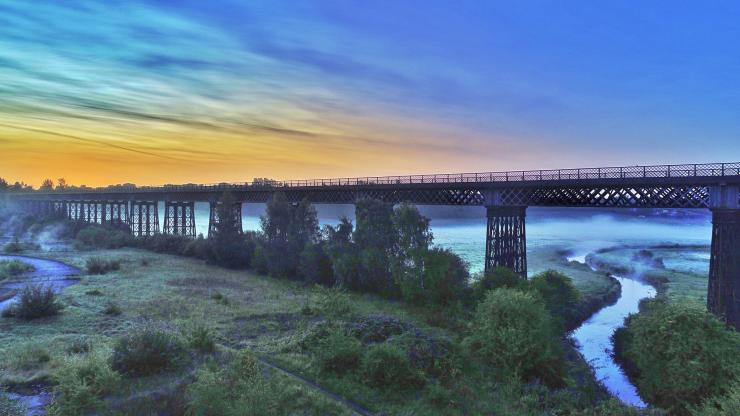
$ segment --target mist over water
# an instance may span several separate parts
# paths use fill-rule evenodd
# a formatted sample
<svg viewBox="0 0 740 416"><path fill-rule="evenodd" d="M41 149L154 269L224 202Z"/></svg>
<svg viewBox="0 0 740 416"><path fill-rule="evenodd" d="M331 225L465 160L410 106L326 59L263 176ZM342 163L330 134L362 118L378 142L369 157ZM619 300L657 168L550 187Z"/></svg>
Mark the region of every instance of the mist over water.
<svg viewBox="0 0 740 416"><path fill-rule="evenodd" d="M687 244L696 245L709 245L711 237L711 218L707 210L647 210L636 212L626 209L618 211L605 209L575 208L542 208L534 207L527 210L527 249L555 245L570 252L575 256L584 256L598 249L621 245ZM471 273L483 271L486 224L485 210L481 207L456 207L446 210L442 207L420 207L423 213L432 219L431 224L435 244L440 247L447 248L459 255L470 265ZM316 204L321 225L336 225L342 215L354 221L354 207L350 205L328 205ZM264 215L265 204L243 204L242 217L244 231L260 231L260 216ZM207 203L196 203L196 232L207 235L208 228L209 207ZM163 221L163 204L160 208L160 221Z"/></svg>

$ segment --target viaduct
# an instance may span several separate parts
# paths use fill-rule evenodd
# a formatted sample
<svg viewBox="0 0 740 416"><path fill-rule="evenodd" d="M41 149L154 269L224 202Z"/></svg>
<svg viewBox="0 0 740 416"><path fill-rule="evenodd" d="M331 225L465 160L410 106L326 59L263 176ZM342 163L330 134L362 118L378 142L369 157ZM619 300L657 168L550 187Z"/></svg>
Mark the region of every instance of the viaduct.
<svg viewBox="0 0 740 416"><path fill-rule="evenodd" d="M724 163L589 168L546 170L323 179L286 181L256 180L249 183L196 184L152 186L117 185L108 187L11 193L7 197L20 203L31 213L60 215L71 219L124 226L137 236L146 237L160 232L158 208L160 200L164 203L164 222L161 232L195 237L194 202L210 202L209 236L219 221L217 207L224 192L229 190L237 201L231 210L241 231L241 204L267 202L275 192L283 192L292 203L305 199L313 203L350 204L361 198L374 198L391 203L407 202L432 205L477 205L487 207L487 229L485 259L485 270L503 265L526 277L527 271L525 217L527 206L631 208L676 208L709 209L712 213L711 253L708 292L708 309L740 329L740 162Z"/></svg>

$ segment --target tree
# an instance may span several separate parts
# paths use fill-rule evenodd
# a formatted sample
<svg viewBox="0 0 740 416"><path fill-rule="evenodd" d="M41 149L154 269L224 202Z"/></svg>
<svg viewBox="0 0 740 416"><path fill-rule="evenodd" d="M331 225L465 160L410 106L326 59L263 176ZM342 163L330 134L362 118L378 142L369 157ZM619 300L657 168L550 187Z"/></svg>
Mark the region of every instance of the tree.
<svg viewBox="0 0 740 416"><path fill-rule="evenodd" d="M52 180L47 178L42 183L39 189L42 190L52 190L54 186L54 184Z"/></svg>
<svg viewBox="0 0 740 416"><path fill-rule="evenodd" d="M263 232L265 237L261 251L267 268L272 275L288 277L296 276L300 257L307 245L319 243L319 235L318 217L315 209L306 199L297 204L290 204L284 193L278 191L267 204L266 213L261 220Z"/></svg>
<svg viewBox="0 0 740 416"><path fill-rule="evenodd" d="M64 178L60 178L57 180L57 184L56 189L61 190L67 189L68 185L65 179Z"/></svg>
<svg viewBox="0 0 740 416"><path fill-rule="evenodd" d="M434 239L430 229L430 219L421 215L416 206L407 203L403 203L393 211L392 220L395 232L395 240L393 268L394 282L405 289L416 288L414 292L423 293L425 288L425 278L424 261L430 245Z"/></svg>
<svg viewBox="0 0 740 416"><path fill-rule="evenodd" d="M239 218L235 215L241 215L241 212L234 208L240 206L234 197L230 192L225 192L221 198L220 203L216 205L217 215L219 220L216 224L211 243L211 253L208 259L216 264L232 268L248 267L251 262L253 248L248 244L244 237L240 228Z"/></svg>
<svg viewBox="0 0 740 416"><path fill-rule="evenodd" d="M4 178L0 178L0 191L5 191L9 188L9 184L8 183Z"/></svg>
<svg viewBox="0 0 740 416"><path fill-rule="evenodd" d="M395 256L397 236L393 222L393 209L392 205L376 199L363 199L356 202L356 220L357 224L353 234L353 239L359 250L359 260L362 270L361 279L357 279L355 283L359 285L355 289L377 292L392 296L397 295L398 285L394 283L392 273Z"/></svg>

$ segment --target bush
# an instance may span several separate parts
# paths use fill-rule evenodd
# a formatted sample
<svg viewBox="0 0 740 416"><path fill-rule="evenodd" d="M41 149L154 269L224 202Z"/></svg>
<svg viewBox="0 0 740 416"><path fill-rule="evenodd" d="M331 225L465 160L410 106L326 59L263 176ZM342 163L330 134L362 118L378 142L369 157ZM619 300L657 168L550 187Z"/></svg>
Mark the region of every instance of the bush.
<svg viewBox="0 0 740 416"><path fill-rule="evenodd" d="M49 410L49 416L73 416L87 413L91 410L99 408L102 403L100 396L114 391L120 380L120 376L113 370L109 364L110 351L102 348L97 348L84 355L71 355L60 360L59 365L53 376L55 384L54 391L55 399Z"/></svg>
<svg viewBox="0 0 740 416"><path fill-rule="evenodd" d="M120 269L121 260L108 260L98 257L91 257L86 262L86 267L87 273L92 275L101 274L105 274L110 271L115 271Z"/></svg>
<svg viewBox="0 0 740 416"><path fill-rule="evenodd" d="M499 369L505 377L513 376L526 380L538 378L551 385L562 384L563 373L562 362L562 349L556 328L546 310L542 301L533 295L514 289L501 288L490 291L476 309L473 321L472 334L465 342L475 354L483 359L494 369Z"/></svg>
<svg viewBox="0 0 740 416"><path fill-rule="evenodd" d="M643 398L650 402L667 409L671 414L686 415L690 406L697 406L709 398L725 396L732 385L740 379L740 355L737 350L740 343L740 333L726 328L723 322L698 305L675 304L662 301L644 303L640 314L631 316L628 320L625 333L620 338L619 356L631 363L637 371L636 384Z"/></svg>
<svg viewBox="0 0 740 416"><path fill-rule="evenodd" d="M34 269L32 266L20 261L16 260L11 260L9 261L0 261L0 281L9 278L17 276Z"/></svg>
<svg viewBox="0 0 740 416"><path fill-rule="evenodd" d="M320 341L316 347L316 353L322 369L324 371L342 374L358 366L362 356L362 346L360 342L353 337L348 335L344 330L340 329L332 332L325 338Z"/></svg>
<svg viewBox="0 0 740 416"><path fill-rule="evenodd" d="M3 252L7 253L11 253L15 254L30 250L36 250L40 249L40 245L30 242L21 242L16 240L7 244L3 247Z"/></svg>
<svg viewBox="0 0 740 416"><path fill-rule="evenodd" d="M117 316L122 314L122 310L120 306L114 302L112 301L108 301L103 311L105 315L113 316Z"/></svg>
<svg viewBox="0 0 740 416"><path fill-rule="evenodd" d="M113 369L123 374L131 376L140 376L153 374L176 367L185 359L185 349L182 341L176 333L161 327L152 324L148 324L134 329L128 334L118 339L115 344L111 361Z"/></svg>
<svg viewBox="0 0 740 416"><path fill-rule="evenodd" d="M31 342L26 342L12 347L5 355L10 358L7 362L9 368L20 371L24 371L36 369L47 363L51 360L51 356L48 350L37 343Z"/></svg>
<svg viewBox="0 0 740 416"><path fill-rule="evenodd" d="M711 399L705 402L701 407L695 408L691 408L691 414L694 416L715 416L736 415L740 415L740 381L731 387L728 394L724 396Z"/></svg>
<svg viewBox="0 0 740 416"><path fill-rule="evenodd" d="M410 325L394 317L386 315L375 314L363 317L356 320L349 325L349 330L352 335L362 341L363 344L381 343L396 335L400 335L410 329Z"/></svg>
<svg viewBox="0 0 740 416"><path fill-rule="evenodd" d="M30 320L57 315L63 306L57 302L55 294L50 286L29 284L20 292L19 301L6 310L12 316L26 320Z"/></svg>
<svg viewBox="0 0 740 416"><path fill-rule="evenodd" d="M348 315L353 311L352 303L349 294L341 288L327 288L320 286L315 286L315 289L318 293L316 304L319 311L324 314L327 318L332 319Z"/></svg>
<svg viewBox="0 0 740 416"><path fill-rule="evenodd" d="M578 310L580 299L580 294L573 284L571 279L563 274L552 270L548 270L533 277L529 282L529 287L535 292L544 300L546 308L552 316L566 326L573 326L574 322L578 319Z"/></svg>
<svg viewBox="0 0 740 416"><path fill-rule="evenodd" d="M187 415L197 416L206 415L275 416L288 413L279 410L282 393L274 381L264 379L259 364L255 356L246 350L241 350L226 368L221 369L214 363L207 363L197 372L195 381L187 389Z"/></svg>
<svg viewBox="0 0 740 416"><path fill-rule="evenodd" d="M425 380L422 374L412 367L406 353L400 347L390 344L377 344L370 347L362 362L362 372L363 376L368 383L376 387L405 389L416 388L424 384Z"/></svg>
<svg viewBox="0 0 740 416"><path fill-rule="evenodd" d="M323 244L315 244L311 243L306 245L300 256L297 272L300 279L308 283L319 284L328 286L333 283L332 265L331 260L324 249Z"/></svg>
<svg viewBox="0 0 740 416"><path fill-rule="evenodd" d="M140 240L138 245L142 248L161 253L165 253L179 255L183 255L187 247L193 240L186 236L157 233Z"/></svg>
<svg viewBox="0 0 740 416"><path fill-rule="evenodd" d="M113 227L98 225L89 225L78 232L76 236L77 240L86 245L97 248L112 249L134 245L134 237L128 231L124 231Z"/></svg>
<svg viewBox="0 0 740 416"><path fill-rule="evenodd" d="M209 330L207 326L202 323L194 323L187 327L184 332L189 347L202 353L212 353L215 351L216 345L214 334Z"/></svg>
<svg viewBox="0 0 740 416"><path fill-rule="evenodd" d="M448 250L444 249L435 248L426 252L424 262L424 284L422 288L425 303L429 303L435 305L449 305L462 298L470 278L467 266L460 257Z"/></svg>
<svg viewBox="0 0 740 416"><path fill-rule="evenodd" d="M509 268L503 267L496 267L483 274L476 280L472 284L474 298L478 301L483 300L488 292L493 289L504 288L518 288L527 283L525 279Z"/></svg>

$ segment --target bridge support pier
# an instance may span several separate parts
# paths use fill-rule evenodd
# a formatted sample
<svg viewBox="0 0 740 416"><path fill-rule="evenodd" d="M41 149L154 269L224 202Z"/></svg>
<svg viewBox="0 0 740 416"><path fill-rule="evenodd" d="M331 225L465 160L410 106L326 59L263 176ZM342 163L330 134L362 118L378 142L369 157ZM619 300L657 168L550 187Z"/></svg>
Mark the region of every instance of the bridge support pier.
<svg viewBox="0 0 740 416"><path fill-rule="evenodd" d="M526 206L516 206L495 205L487 207L487 228L486 243L485 272L500 266L507 267L526 279L527 273L526 242L525 223Z"/></svg>
<svg viewBox="0 0 740 416"><path fill-rule="evenodd" d="M129 223L133 235L139 237L144 237L151 236L159 232L158 201L132 201L130 209Z"/></svg>
<svg viewBox="0 0 740 416"><path fill-rule="evenodd" d="M712 234L707 307L709 311L722 318L731 326L740 329L740 208L738 186L730 187L723 186L710 189L710 202L712 213Z"/></svg>
<svg viewBox="0 0 740 416"><path fill-rule="evenodd" d="M165 217L164 234L181 235L191 237L196 237L194 202L173 202L167 201L165 204Z"/></svg>
<svg viewBox="0 0 740 416"><path fill-rule="evenodd" d="M242 227L242 202L236 202L230 207L225 209L220 201L219 202L210 202L210 212L209 221L208 238L212 238L217 233L222 222L221 215L222 213L227 212L230 217L230 222L236 232L241 233L243 232Z"/></svg>
<svg viewBox="0 0 740 416"><path fill-rule="evenodd" d="M106 201L102 203L102 222L109 225L117 227L123 227L127 228L129 221L129 206L127 201Z"/></svg>

